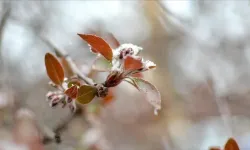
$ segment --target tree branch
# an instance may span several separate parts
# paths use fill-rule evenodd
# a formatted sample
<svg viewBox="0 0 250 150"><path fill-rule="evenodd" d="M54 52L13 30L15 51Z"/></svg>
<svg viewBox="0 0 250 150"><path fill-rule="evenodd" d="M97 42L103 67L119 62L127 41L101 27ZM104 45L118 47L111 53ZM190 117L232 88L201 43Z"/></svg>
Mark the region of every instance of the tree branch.
<svg viewBox="0 0 250 150"><path fill-rule="evenodd" d="M65 119L56 126L53 130L53 131L47 128L47 131L44 133L43 138L43 143L46 144L53 143L51 142L61 143L61 133L65 131L67 129L68 125L73 119L82 114L82 109L77 109L77 111L73 114L71 114Z"/></svg>
<svg viewBox="0 0 250 150"><path fill-rule="evenodd" d="M48 144L52 142L60 143L61 141L61 133L65 131L66 130L68 125L72 120L73 119L81 114L83 110L82 108L78 108L74 114L70 114L67 118L58 124L53 130L49 129L47 129L47 134L45 131L43 137L43 142L44 144ZM53 49L57 56L57 57L61 58L65 58L65 59L74 73L75 74L87 84L91 85L95 85L94 84L93 80L84 75L77 67L76 65L66 52L57 48L54 44L45 38L41 37L40 37L42 41L48 45L51 49Z"/></svg>
<svg viewBox="0 0 250 150"><path fill-rule="evenodd" d="M3 13L0 23L0 68L4 69L5 64L3 56L3 47L2 43L3 39L4 30L6 26L6 24L11 12L11 8L9 3L5 2L7 3L4 3L3 8L4 6L5 10ZM7 76L7 72L3 70L2 69L2 73L1 73L3 77L2 78L4 79L0 79L3 81L3 84L7 82L6 78Z"/></svg>
<svg viewBox="0 0 250 150"><path fill-rule="evenodd" d="M2 44L3 32L8 19L10 15L11 9L9 5L5 6L4 4L4 7L7 7L6 10L3 15L0 23L0 40L1 38L0 43L0 50L2 48Z"/></svg>
<svg viewBox="0 0 250 150"><path fill-rule="evenodd" d="M54 45L48 40L42 37L41 36L42 41L46 43L48 46L52 48L58 57L64 57L68 63L73 72L81 79L86 83L90 85L94 85L94 84L93 80L89 78L83 74L82 73L78 68L69 55L64 51L60 49L56 48L56 46Z"/></svg>

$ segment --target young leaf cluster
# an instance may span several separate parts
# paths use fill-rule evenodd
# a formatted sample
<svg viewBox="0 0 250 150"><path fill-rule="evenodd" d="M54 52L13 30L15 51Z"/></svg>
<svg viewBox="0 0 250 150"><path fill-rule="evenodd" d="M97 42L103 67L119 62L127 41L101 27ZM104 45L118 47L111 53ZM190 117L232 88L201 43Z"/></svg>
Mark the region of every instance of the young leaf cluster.
<svg viewBox="0 0 250 150"><path fill-rule="evenodd" d="M49 53L45 53L45 65L48 76L52 82L51 85L56 88L56 91L47 93L47 98L51 106L55 106L60 103L65 107L67 105L74 111L76 106L76 102L82 104L86 104L92 101L96 97L100 97L104 98L108 96L108 92L110 88L115 87L124 81L129 83L145 95L145 97L150 104L155 108L155 113L161 109L161 97L159 92L156 87L146 80L142 79L142 73L145 71L156 68L156 65L151 61L145 60L139 55L142 50L142 48L132 44L121 44L115 39L117 46L112 48L104 39L98 36L90 34L78 34L82 40L83 39L89 46L91 51L97 55L91 69L102 72L104 71L109 73L106 79L103 83L87 83L79 77L83 76L79 70L73 69L71 67L73 62L68 60L64 57L60 57L60 61L53 54ZM65 71L70 75L69 79L65 77Z"/></svg>

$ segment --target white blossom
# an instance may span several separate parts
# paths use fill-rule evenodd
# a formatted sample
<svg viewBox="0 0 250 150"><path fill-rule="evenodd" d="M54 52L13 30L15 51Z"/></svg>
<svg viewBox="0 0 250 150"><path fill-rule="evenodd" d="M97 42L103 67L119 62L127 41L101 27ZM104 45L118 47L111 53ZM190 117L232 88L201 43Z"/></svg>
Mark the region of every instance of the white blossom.
<svg viewBox="0 0 250 150"><path fill-rule="evenodd" d="M133 56L133 57L137 56L140 52L141 50L142 52L143 48L129 43L125 44L123 44L117 48L113 50L113 51L112 70L117 70L117 69L122 67L123 64L126 57L129 56Z"/></svg>
<svg viewBox="0 0 250 150"><path fill-rule="evenodd" d="M144 62L143 61L144 67L142 67L146 70L152 69L156 67L156 64L153 62L148 60Z"/></svg>
<svg viewBox="0 0 250 150"><path fill-rule="evenodd" d="M123 44L114 50L113 53L115 59L119 58L120 54L122 51L131 49L132 51L128 54L126 55L134 56L138 55L140 52L141 50L142 52L143 48L135 45L134 44L126 43L124 44Z"/></svg>

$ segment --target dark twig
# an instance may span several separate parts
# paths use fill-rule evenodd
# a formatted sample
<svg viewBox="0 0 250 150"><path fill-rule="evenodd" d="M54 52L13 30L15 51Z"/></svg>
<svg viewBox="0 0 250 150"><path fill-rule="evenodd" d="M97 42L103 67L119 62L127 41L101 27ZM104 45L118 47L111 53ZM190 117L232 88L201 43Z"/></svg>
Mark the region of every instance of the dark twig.
<svg viewBox="0 0 250 150"><path fill-rule="evenodd" d="M58 135L67 128L68 122L71 122L73 118L76 118L74 117L78 116L82 114L82 109L78 108L74 114L70 114L66 119L59 124L57 126L54 130L54 131L56 134L57 135Z"/></svg>
<svg viewBox="0 0 250 150"><path fill-rule="evenodd" d="M53 133L48 134L47 132L43 137L43 142L44 144L48 144L54 142L59 143L57 144L61 143L61 133L65 131L67 129L68 123L69 123L75 118L80 115L81 115L82 111L83 110L79 108L79 110L78 108L74 114L70 114L67 118L62 121L53 129Z"/></svg>

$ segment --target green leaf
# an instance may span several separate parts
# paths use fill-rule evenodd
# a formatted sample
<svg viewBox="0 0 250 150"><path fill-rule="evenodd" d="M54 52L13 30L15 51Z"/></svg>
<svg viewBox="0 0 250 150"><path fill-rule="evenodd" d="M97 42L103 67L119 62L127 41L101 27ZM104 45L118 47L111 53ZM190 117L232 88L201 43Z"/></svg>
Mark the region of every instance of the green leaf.
<svg viewBox="0 0 250 150"><path fill-rule="evenodd" d="M92 101L96 95L97 91L97 89L95 87L87 85L82 85L78 90L78 92L76 100L81 104L86 104Z"/></svg>

